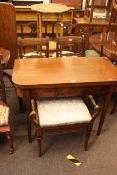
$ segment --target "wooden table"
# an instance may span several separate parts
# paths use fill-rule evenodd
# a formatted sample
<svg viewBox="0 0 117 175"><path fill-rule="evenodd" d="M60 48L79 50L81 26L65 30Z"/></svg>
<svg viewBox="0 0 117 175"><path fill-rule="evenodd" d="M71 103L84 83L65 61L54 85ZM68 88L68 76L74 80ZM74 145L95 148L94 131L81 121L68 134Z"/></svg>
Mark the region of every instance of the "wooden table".
<svg viewBox="0 0 117 175"><path fill-rule="evenodd" d="M72 7L68 7L65 5L53 3L48 3L50 4L36 4L31 6L31 9L37 12L38 17L37 32L39 37L42 37L42 14L56 14L56 18L57 30L57 34L59 30L59 26L61 30L60 33L61 37L63 34L63 12L66 12L70 10L71 9L75 9ZM53 20L52 18L51 20Z"/></svg>
<svg viewBox="0 0 117 175"><path fill-rule="evenodd" d="M76 33L80 34L78 33L80 33L84 35L85 37L85 49L88 49L89 47L89 37L94 33L98 33L104 31L106 31L109 24L109 22L105 19L101 19L97 18L92 20L92 22L90 22L84 18L74 18L74 23L77 24L76 31ZM116 25L117 24L112 24L112 27L115 27Z"/></svg>
<svg viewBox="0 0 117 175"><path fill-rule="evenodd" d="M78 58L69 57L65 58L46 58L40 59L36 58L30 59L16 59L14 64L12 80L16 86L20 95L24 98L27 108L27 116L31 110L30 105L31 98L36 97L42 98L45 97L52 97L73 96L77 96L89 94L101 94L101 93L105 94L105 98L101 115L97 134L99 135L101 131L110 100L112 94L114 89L117 84L117 70L106 57L99 57L91 58L93 57L86 58L80 57ZM31 137L30 132L28 132L29 142ZM28 128L30 128L30 123L28 120Z"/></svg>
<svg viewBox="0 0 117 175"><path fill-rule="evenodd" d="M106 56L113 61L117 61L117 44L113 41L115 40L114 36L115 38L114 32L110 32L110 35L106 35L106 33L101 33L90 36L89 41L89 42L93 48L99 52L101 52L102 51L105 56ZM102 47L104 48L101 48Z"/></svg>

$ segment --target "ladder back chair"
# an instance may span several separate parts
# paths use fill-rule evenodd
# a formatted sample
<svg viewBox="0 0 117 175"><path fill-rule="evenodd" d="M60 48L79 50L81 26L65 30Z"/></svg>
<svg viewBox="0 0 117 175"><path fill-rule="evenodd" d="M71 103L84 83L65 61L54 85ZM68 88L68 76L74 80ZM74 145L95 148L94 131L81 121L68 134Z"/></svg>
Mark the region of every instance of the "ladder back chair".
<svg viewBox="0 0 117 175"><path fill-rule="evenodd" d="M5 89L5 87L3 77L3 73L1 61L2 60L2 56L0 54L0 84L1 84L0 88L1 92L0 107L0 133L5 134L6 134L8 140L10 145L10 150L9 154L12 154L14 152L13 141L11 133L10 118L10 109L7 104Z"/></svg>
<svg viewBox="0 0 117 175"><path fill-rule="evenodd" d="M47 37L45 38L24 38L22 39L21 37L18 41L19 55L20 58L33 58L38 57L40 58L45 57L49 57L49 38Z"/></svg>
<svg viewBox="0 0 117 175"><path fill-rule="evenodd" d="M92 96L90 94L88 99L91 103L93 107L93 113L90 113L89 110L86 105L82 98L78 97L71 97L42 99L35 101L33 98L31 101L32 107L32 111L29 115L29 119L31 120L31 123L35 124L36 128L36 138L38 142L39 152L40 157L42 153L41 148L41 140L43 135L49 134L68 133L73 132L77 132L82 130L86 131L86 138L84 146L85 150L87 150L89 140L93 125L94 121L98 116L100 109L100 108L95 102Z"/></svg>
<svg viewBox="0 0 117 175"><path fill-rule="evenodd" d="M84 56L84 37L82 36L67 36L61 37L57 36L56 43L56 57L67 56Z"/></svg>

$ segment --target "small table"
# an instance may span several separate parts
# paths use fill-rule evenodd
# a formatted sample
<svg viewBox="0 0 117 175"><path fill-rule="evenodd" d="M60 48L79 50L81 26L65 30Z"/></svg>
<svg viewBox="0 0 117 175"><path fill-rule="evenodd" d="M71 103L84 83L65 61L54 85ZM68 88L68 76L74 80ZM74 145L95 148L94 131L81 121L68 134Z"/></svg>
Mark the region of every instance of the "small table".
<svg viewBox="0 0 117 175"><path fill-rule="evenodd" d="M114 39L115 35L114 34L116 33L112 32L109 32L109 36L108 33L106 36L106 33L101 33L90 36L89 41L89 42L93 48L99 52L101 52L102 51L104 55L108 57L109 59L113 61L117 61L117 45L114 41L115 37ZM110 39L110 43L109 41ZM101 48L102 47L104 48Z"/></svg>
<svg viewBox="0 0 117 175"><path fill-rule="evenodd" d="M0 48L0 53L3 57L2 61L2 65L6 65L8 63L10 56L10 51L7 50L1 47Z"/></svg>
<svg viewBox="0 0 117 175"><path fill-rule="evenodd" d="M63 21L63 15L62 17L63 12L66 12L72 9L75 9L72 7L68 7L65 5L53 3L50 3L46 4L36 4L31 6L31 9L35 11L37 11L38 17L37 32L39 37L42 37L42 20L43 22L42 18L42 14L46 14L44 13L49 14L47 13L52 14L54 14L55 13L57 17L56 16L57 20L57 24L60 23L62 25ZM63 33L63 26L62 26L61 26L60 30L61 28L60 34L62 37ZM57 25L57 32L58 34L58 27L61 25Z"/></svg>
<svg viewBox="0 0 117 175"><path fill-rule="evenodd" d="M113 64L112 64L108 58L104 57L94 57L92 60L92 57L85 58L83 57L76 58L70 57L65 58L43 58L37 59L39 58L27 59L16 59L14 65L12 77L12 80L17 88L19 93L17 94L24 98L26 104L27 116L31 110L31 98L38 97L38 98L49 97L54 97L75 96L79 96L89 94L101 94L101 93L105 94L105 98L101 115L97 134L99 135L101 131L112 94L114 90L117 85L117 70ZM28 119L28 136L30 141L31 136L30 129L31 125Z"/></svg>

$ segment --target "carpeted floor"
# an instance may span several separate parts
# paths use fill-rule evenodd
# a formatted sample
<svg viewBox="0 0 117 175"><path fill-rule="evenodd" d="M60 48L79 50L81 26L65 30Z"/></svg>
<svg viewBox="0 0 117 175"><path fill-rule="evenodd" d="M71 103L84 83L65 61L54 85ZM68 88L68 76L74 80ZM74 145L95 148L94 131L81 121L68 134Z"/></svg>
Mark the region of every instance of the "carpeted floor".
<svg viewBox="0 0 117 175"><path fill-rule="evenodd" d="M98 124L98 119L95 123L91 137L89 148L87 152L83 150L84 138L84 133L67 134L61 135L51 136L47 136L43 138L43 155L40 159L38 156L38 149L36 139L30 145L27 140L27 134L26 119L24 114L19 112L18 101L13 88L8 88L7 93L7 97L11 110L12 126L13 130L15 151L13 155L8 154L9 146L5 138L1 137L0 140L0 175L100 175L117 175L117 164L116 166L117 160L117 111L112 115L107 114L105 122L103 128L103 130L100 136L96 136L96 131ZM68 160L67 161L66 157L69 153L70 154L80 161L82 164L78 167Z"/></svg>

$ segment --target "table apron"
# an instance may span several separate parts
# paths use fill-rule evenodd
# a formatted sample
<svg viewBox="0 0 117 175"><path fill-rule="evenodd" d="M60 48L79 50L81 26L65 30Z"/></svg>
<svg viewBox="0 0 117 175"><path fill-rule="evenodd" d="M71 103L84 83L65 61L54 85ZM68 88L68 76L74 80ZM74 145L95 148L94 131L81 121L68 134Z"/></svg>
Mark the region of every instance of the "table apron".
<svg viewBox="0 0 117 175"><path fill-rule="evenodd" d="M48 97L57 97L74 96L78 96L92 94L92 95L95 94L104 94L108 93L109 89L112 88L113 88L113 91L115 91L115 85L99 85L95 86L86 86L70 87L65 87L43 88L23 89L18 89L18 91L17 95L24 98L25 101L25 95L27 91L31 99L32 98L37 97L41 98Z"/></svg>

